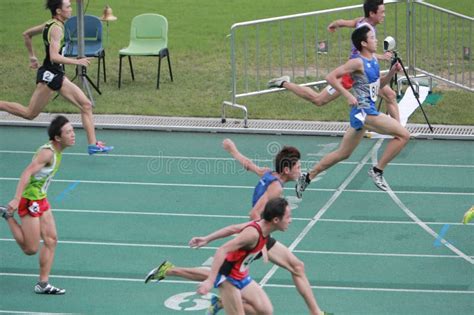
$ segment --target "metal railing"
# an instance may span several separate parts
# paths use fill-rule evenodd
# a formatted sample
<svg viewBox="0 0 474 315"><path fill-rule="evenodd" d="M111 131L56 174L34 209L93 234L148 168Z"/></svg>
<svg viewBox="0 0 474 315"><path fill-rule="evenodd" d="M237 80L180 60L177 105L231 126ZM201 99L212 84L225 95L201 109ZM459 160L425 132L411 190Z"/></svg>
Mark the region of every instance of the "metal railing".
<svg viewBox="0 0 474 315"><path fill-rule="evenodd" d="M474 92L474 87L472 77L472 73L474 69L472 62L472 33L474 18L464 15L421 1L414 1L412 7L412 15L411 24L412 32L410 46L412 57L410 61L411 68L416 71L438 80L469 91Z"/></svg>
<svg viewBox="0 0 474 315"><path fill-rule="evenodd" d="M295 83L305 86L312 86L326 84L325 77L330 71L345 62L350 54L350 35L353 29L341 28L334 33L327 32L328 24L337 19L352 19L363 16L362 4L345 7L238 23L232 25L230 32L231 58L231 90L230 100L222 102L222 122L226 122L226 107L238 108L244 112L244 126L247 127L248 114L247 107L236 102L240 98L278 92L285 89L267 88L268 79L288 74ZM472 57L467 66L462 62L463 72L454 78L447 78L443 72L449 65L440 66L438 70L420 61L424 57L420 39L427 37L430 30L436 26L430 26L423 29L420 25L419 11L428 14L421 7L436 10L469 21L472 29L472 18L461 15L415 0L385 0L386 13L385 22L377 27L377 37L380 43L389 35L397 40L397 48L408 67L419 72L416 76L430 76L472 91L472 79L465 80L472 70ZM463 32L462 38L470 38L468 47L472 47L472 31L468 36ZM389 63L381 66L388 69Z"/></svg>

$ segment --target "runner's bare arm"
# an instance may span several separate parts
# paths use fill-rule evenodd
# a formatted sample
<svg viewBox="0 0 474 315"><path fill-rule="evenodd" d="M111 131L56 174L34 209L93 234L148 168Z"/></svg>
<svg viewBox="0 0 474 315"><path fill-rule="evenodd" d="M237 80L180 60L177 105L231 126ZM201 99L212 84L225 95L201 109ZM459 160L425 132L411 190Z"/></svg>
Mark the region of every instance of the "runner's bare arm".
<svg viewBox="0 0 474 315"><path fill-rule="evenodd" d="M345 27L354 28L356 27L358 21L362 19L362 17L357 18L352 20L349 20L339 19L332 22L328 25L327 30L330 32L334 32L337 28L341 27Z"/></svg>
<svg viewBox="0 0 474 315"><path fill-rule="evenodd" d="M351 73L359 71L363 71L363 66L362 61L358 58L348 60L345 64L344 64L335 69L329 73L326 77L327 82L344 96L345 96L348 101L349 105L357 105L357 99L347 90L343 87L341 81L339 80L344 74Z"/></svg>
<svg viewBox="0 0 474 315"><path fill-rule="evenodd" d="M260 167L248 158L239 152L236 146L232 140L228 139L224 139L222 144L224 149L230 153L234 159L235 159L247 170L256 173L259 177L263 176L266 172L270 171L271 169L267 167Z"/></svg>
<svg viewBox="0 0 474 315"><path fill-rule="evenodd" d="M51 150L47 149L42 149L29 165L25 169L22 174L19 181L14 198L8 203L7 207L10 212L18 210L18 205L24 190L28 183L31 176L36 173L42 168L47 165L51 164L52 159L54 154Z"/></svg>
<svg viewBox="0 0 474 315"><path fill-rule="evenodd" d="M43 24L32 27L28 29L22 34L23 36L25 45L28 51L29 56L30 68L35 69L37 69L39 65L37 57L35 55L32 43L32 37L41 33L45 26L45 22Z"/></svg>
<svg viewBox="0 0 474 315"><path fill-rule="evenodd" d="M213 241L217 239L221 239L240 232L247 224L248 226L248 222L227 226L223 228L213 232L206 236L193 237L189 242L189 246L193 248L196 248L204 246Z"/></svg>
<svg viewBox="0 0 474 315"><path fill-rule="evenodd" d="M59 53L61 40L63 36L63 31L60 27L52 25L51 34L49 50L50 58L52 62L59 64L68 64L85 66L89 66L91 58L79 58L79 59L64 57Z"/></svg>

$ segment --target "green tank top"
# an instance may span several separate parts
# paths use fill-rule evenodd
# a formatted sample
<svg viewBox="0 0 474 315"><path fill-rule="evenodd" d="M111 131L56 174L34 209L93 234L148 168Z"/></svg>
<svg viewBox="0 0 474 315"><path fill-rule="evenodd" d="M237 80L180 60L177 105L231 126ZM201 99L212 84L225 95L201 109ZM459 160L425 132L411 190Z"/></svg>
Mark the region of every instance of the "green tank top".
<svg viewBox="0 0 474 315"><path fill-rule="evenodd" d="M39 171L31 176L29 182L24 191L22 195L25 198L31 200L38 200L43 199L47 197L47 190L52 179L55 174L59 168L62 158L62 153L58 151L57 152L51 142L49 142L40 147L36 152L33 158L34 160L41 150L46 149L52 150L54 154L52 164L44 167Z"/></svg>

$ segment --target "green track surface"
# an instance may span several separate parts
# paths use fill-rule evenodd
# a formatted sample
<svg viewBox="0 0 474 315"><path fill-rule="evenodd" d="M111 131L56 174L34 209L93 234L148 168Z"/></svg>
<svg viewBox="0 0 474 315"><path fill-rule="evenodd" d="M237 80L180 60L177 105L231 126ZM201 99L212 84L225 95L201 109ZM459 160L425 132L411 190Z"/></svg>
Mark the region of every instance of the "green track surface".
<svg viewBox="0 0 474 315"><path fill-rule="evenodd" d="M52 205L60 239L51 278L51 283L67 289L66 296L40 296L33 293L38 271L38 256L25 256L13 240L7 225L0 221L0 311L99 314L203 314L209 299L193 294L197 284L186 280L169 278L157 284L143 284L143 278L149 270L167 258L179 266L202 266L222 240L197 251L186 247L191 236L206 234L225 225L246 221L256 176L242 170L221 147L222 138L231 137L242 152L259 164L270 166L275 148L292 144L301 150L304 170L336 147L341 138L328 137L207 134L101 130L98 135L117 148L109 156L89 156L85 154L86 143L83 130L77 130L77 145L64 153L62 166L49 190L49 199ZM350 177L360 162L369 154L377 141L365 138L349 160L332 167L309 187L301 201L294 197L293 184L286 185L285 194L293 205L293 221L287 233L275 233L274 237L288 246L296 242L294 253L304 261L307 275L322 309L340 314L470 314L474 308L473 265L444 246L435 246L435 239L417 224L385 193L378 190L366 175L371 159L354 176ZM395 194L410 211L437 233L448 223L445 239L472 259L474 252L474 225L460 225L463 213L474 204L474 149L470 141L413 140L385 171L386 178ZM0 203L7 203L13 196L19 176L31 159L33 152L47 139L44 128L0 127ZM307 310L287 271L278 269L263 286L274 304L275 314L306 314ZM257 261L252 265L251 275L259 283L273 266ZM180 302L177 295L187 292L188 296ZM320 218L315 219L320 209L327 209ZM337 191L347 179L349 184L341 191ZM314 223L306 234L301 234L308 225ZM379 157L387 141L379 149Z"/></svg>

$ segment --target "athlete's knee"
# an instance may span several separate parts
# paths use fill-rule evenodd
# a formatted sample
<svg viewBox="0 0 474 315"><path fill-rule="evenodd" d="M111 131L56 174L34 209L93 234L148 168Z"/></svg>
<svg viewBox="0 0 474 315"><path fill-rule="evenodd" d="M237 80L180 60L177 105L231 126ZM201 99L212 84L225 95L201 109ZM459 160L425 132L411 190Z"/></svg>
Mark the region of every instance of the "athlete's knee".
<svg viewBox="0 0 474 315"><path fill-rule="evenodd" d="M43 242L44 240L44 245L50 248L55 248L58 242L57 235L50 235L45 237L44 236Z"/></svg>
<svg viewBox="0 0 474 315"><path fill-rule="evenodd" d="M313 100L311 102L315 105L319 107L324 105L326 103L324 103L318 99Z"/></svg>
<svg viewBox="0 0 474 315"><path fill-rule="evenodd" d="M84 100L81 104L81 111L86 112L92 111L93 106L92 105L91 101L88 99Z"/></svg>
<svg viewBox="0 0 474 315"><path fill-rule="evenodd" d="M26 111L23 116L24 119L31 120L35 119L39 114L38 112Z"/></svg>
<svg viewBox="0 0 474 315"><path fill-rule="evenodd" d="M410 134L407 129L403 128L403 131L399 137L400 138L402 142L406 144L409 140L410 138Z"/></svg>
<svg viewBox="0 0 474 315"><path fill-rule="evenodd" d="M326 102L321 96L320 98L320 95L313 97L311 100L312 103L317 106L325 106L323 105L327 104L327 100Z"/></svg>
<svg viewBox="0 0 474 315"><path fill-rule="evenodd" d="M36 246L34 245L30 246L26 245L27 246L23 246L22 249L24 253L25 254L29 256L34 255L38 252L39 247L37 244Z"/></svg>
<svg viewBox="0 0 474 315"><path fill-rule="evenodd" d="M25 248L23 251L26 255L31 256L36 254L38 250L37 249L33 249Z"/></svg>
<svg viewBox="0 0 474 315"><path fill-rule="evenodd" d="M273 307L274 306L270 305L269 306L262 310L257 313L259 314L268 315L272 315L273 313Z"/></svg>
<svg viewBox="0 0 474 315"><path fill-rule="evenodd" d="M397 103L397 100L395 91L389 88L385 89L384 88L383 98L389 103Z"/></svg>
<svg viewBox="0 0 474 315"><path fill-rule="evenodd" d="M410 138L410 134L406 128L401 128L403 129L399 131L393 136L397 139L403 144L403 147L408 142Z"/></svg>
<svg viewBox="0 0 474 315"><path fill-rule="evenodd" d="M293 271L293 273L298 276L303 276L305 273L305 266L303 262L300 260L298 259L297 258L293 264L294 273Z"/></svg>
<svg viewBox="0 0 474 315"><path fill-rule="evenodd" d="M269 303L262 301L258 301L260 302L256 305L254 305L255 310L257 314L260 314L269 315L273 314L273 307L271 303Z"/></svg>

